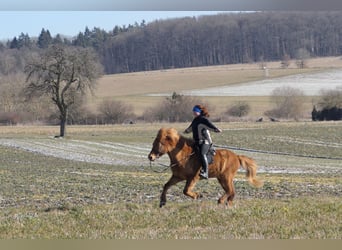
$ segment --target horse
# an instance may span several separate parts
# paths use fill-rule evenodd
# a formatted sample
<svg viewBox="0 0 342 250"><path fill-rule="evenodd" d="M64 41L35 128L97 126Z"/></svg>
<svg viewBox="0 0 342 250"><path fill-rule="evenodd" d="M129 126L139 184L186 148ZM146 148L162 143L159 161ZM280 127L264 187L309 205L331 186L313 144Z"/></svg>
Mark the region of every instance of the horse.
<svg viewBox="0 0 342 250"><path fill-rule="evenodd" d="M197 182L200 180L199 172L201 168L201 161L194 148L195 144L194 140L180 135L176 129L172 128L161 128L158 132L156 137L153 142L152 148L147 158L152 162L165 154L168 154L170 161L170 166L172 173L171 177L164 186L161 194L159 208L163 207L166 203L166 193L170 187L184 180L187 181L183 190L183 194L192 198L195 199L202 197L200 193L194 192L192 190ZM255 187L261 187L264 183L256 178L257 164L253 159L243 155L238 155L231 151L226 149L216 149L216 153L213 157L213 162L209 166L209 178L216 178L224 190L225 192L218 200L218 204L228 204L229 208L233 205L233 201L235 194L233 179L241 165L246 171L246 177L251 185Z"/></svg>

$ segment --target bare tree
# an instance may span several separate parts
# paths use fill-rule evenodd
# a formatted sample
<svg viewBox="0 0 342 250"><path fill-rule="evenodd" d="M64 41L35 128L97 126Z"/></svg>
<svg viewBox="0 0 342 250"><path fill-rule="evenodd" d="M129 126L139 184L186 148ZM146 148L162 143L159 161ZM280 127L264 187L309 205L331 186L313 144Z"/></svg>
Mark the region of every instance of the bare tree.
<svg viewBox="0 0 342 250"><path fill-rule="evenodd" d="M25 93L29 97L35 96L48 95L59 110L60 128L60 135L62 138L65 134L65 130L69 109L75 102L77 95L84 95L88 90L92 91L96 84L96 80L102 75L102 68L95 55L90 49L76 48L71 48L60 45L53 45L46 50L40 57L39 60L34 60L26 65L25 70L27 77L26 82L28 83L25 89Z"/></svg>
<svg viewBox="0 0 342 250"><path fill-rule="evenodd" d="M15 73L17 74L12 74L1 76L0 93L0 111L9 112L16 112L20 110L21 109L22 101L19 94L22 87L22 82L25 77L23 74Z"/></svg>
<svg viewBox="0 0 342 250"><path fill-rule="evenodd" d="M302 69L307 67L307 61L310 57L310 54L308 50L303 48L301 48L297 50L296 55L296 63L297 67Z"/></svg>

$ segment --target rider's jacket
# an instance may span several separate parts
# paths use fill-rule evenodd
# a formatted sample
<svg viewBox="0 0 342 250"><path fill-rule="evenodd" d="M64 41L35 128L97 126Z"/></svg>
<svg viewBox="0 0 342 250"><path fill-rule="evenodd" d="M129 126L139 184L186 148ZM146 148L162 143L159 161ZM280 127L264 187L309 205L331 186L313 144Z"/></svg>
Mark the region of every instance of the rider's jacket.
<svg viewBox="0 0 342 250"><path fill-rule="evenodd" d="M216 131L218 131L218 128L206 117L201 115L196 117L195 117L190 125L184 132L187 133L193 132L193 138L197 144L204 144L202 143L208 144L212 144L212 141L209 130Z"/></svg>

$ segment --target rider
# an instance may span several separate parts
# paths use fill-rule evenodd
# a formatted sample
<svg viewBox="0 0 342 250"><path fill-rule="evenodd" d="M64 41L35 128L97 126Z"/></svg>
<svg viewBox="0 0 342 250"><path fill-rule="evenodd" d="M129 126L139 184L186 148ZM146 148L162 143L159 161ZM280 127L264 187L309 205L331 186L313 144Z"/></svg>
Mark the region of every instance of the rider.
<svg viewBox="0 0 342 250"><path fill-rule="evenodd" d="M191 124L184 132L187 133L193 132L193 138L195 141L196 145L199 150L202 163L202 167L199 175L203 178L208 179L208 165L207 154L212 144L212 141L209 130L216 132L222 132L222 130L218 128L208 119L209 115L207 108L201 105L195 105L192 110L194 115L194 118Z"/></svg>

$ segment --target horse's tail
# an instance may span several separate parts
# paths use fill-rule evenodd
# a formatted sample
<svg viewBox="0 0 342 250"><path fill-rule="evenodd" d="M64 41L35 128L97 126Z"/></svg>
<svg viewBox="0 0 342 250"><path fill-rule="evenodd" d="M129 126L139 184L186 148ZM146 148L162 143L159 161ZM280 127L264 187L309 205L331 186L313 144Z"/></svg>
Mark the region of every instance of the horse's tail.
<svg viewBox="0 0 342 250"><path fill-rule="evenodd" d="M242 167L246 169L246 176L251 184L256 187L262 187L264 183L256 178L257 165L253 159L243 155L238 155L238 158Z"/></svg>

